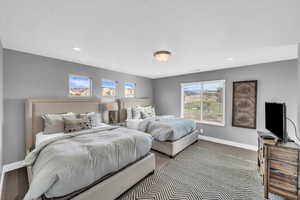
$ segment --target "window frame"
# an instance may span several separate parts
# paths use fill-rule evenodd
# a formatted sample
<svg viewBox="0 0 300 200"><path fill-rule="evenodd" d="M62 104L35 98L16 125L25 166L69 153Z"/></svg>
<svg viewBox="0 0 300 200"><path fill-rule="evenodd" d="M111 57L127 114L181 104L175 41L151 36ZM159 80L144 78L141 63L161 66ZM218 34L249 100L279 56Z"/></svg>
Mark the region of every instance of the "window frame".
<svg viewBox="0 0 300 200"><path fill-rule="evenodd" d="M136 96L136 86L137 84L132 82L126 81L124 83L124 97L127 98L135 98ZM126 83L133 84L134 86L134 96L132 97L127 97L126 94Z"/></svg>
<svg viewBox="0 0 300 200"><path fill-rule="evenodd" d="M220 126L225 126L226 124L226 105L225 107L226 101L226 80L213 80L209 81L203 81L186 83L182 83L180 84L181 88L181 108L180 115L183 119L184 117L184 88L185 86L189 86L199 84L204 85L202 84L217 83L221 82L224 84L223 93L223 120L221 123L217 122L213 122L202 120L193 120L197 123L205 124L209 125ZM203 119L203 111L202 107L203 105L201 102L201 107L200 118ZM203 92L201 92L201 100L202 98Z"/></svg>
<svg viewBox="0 0 300 200"><path fill-rule="evenodd" d="M73 74L69 74L68 79L68 97L73 98L89 98L93 96L92 90L93 84L92 85L93 80L92 82L92 77L88 76L80 75ZM70 95L70 88L71 90L70 83L70 79L71 77L88 78L90 83L89 91L89 95L87 96L74 96Z"/></svg>
<svg viewBox="0 0 300 200"><path fill-rule="evenodd" d="M117 97L118 93L118 81L107 79L101 79L100 88L101 86L101 97L106 98L113 98ZM102 85L102 81L106 81L113 82L116 84L115 91L115 95L113 96L103 96L103 89L104 87Z"/></svg>

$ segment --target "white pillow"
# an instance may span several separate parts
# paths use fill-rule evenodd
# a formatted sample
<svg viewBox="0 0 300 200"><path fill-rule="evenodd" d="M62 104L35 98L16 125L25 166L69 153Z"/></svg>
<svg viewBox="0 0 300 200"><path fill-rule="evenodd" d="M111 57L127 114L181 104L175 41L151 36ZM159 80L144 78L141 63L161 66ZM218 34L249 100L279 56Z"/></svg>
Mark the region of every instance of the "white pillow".
<svg viewBox="0 0 300 200"><path fill-rule="evenodd" d="M142 118L142 114L143 108L141 107L134 107L136 108L132 108L132 115L133 113L132 119L141 119Z"/></svg>
<svg viewBox="0 0 300 200"><path fill-rule="evenodd" d="M141 113L142 115L142 119L150 118L151 117L155 117L156 115L154 107L150 106L146 106L148 107L143 107L143 109Z"/></svg>
<svg viewBox="0 0 300 200"><path fill-rule="evenodd" d="M132 108L127 108L126 110L127 116L127 120L133 119L133 117Z"/></svg>
<svg viewBox="0 0 300 200"><path fill-rule="evenodd" d="M67 113L61 114L44 114L42 117L44 121L44 134L51 134L60 132L64 132L64 117L73 118L75 119L76 118L76 114L71 112Z"/></svg>

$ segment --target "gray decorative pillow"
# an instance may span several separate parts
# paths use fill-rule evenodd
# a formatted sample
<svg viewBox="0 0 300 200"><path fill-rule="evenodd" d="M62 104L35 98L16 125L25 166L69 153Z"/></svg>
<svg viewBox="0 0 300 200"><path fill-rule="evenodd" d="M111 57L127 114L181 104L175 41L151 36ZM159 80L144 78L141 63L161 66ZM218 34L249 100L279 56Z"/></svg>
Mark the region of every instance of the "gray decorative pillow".
<svg viewBox="0 0 300 200"><path fill-rule="evenodd" d="M82 119L77 119L66 117L64 119L64 132L67 133L79 131L87 129L91 129L92 127L90 121L88 119L80 118Z"/></svg>
<svg viewBox="0 0 300 200"><path fill-rule="evenodd" d="M90 113L79 114L81 115L78 117L86 119L90 122L92 127L94 128L95 127L101 126L102 122L102 117L101 113L90 112Z"/></svg>
<svg viewBox="0 0 300 200"><path fill-rule="evenodd" d="M44 114L42 117L44 121L44 134L49 134L61 132L64 132L64 117L67 117L75 119L76 117L75 113L69 112L71 113L59 114Z"/></svg>

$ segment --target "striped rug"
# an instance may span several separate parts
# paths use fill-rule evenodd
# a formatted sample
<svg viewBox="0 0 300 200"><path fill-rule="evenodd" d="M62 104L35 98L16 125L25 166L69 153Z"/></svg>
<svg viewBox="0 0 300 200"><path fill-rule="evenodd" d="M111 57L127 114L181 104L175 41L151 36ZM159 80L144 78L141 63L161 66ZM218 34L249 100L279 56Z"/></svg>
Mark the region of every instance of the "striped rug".
<svg viewBox="0 0 300 200"><path fill-rule="evenodd" d="M156 170L154 174L146 178L139 183L120 197L119 200L193 200L197 199L212 200L258 200L263 199L263 190L256 168L256 162L244 160L225 154L213 152L201 147L200 145L192 145L180 154L174 159L169 160L167 164Z"/></svg>

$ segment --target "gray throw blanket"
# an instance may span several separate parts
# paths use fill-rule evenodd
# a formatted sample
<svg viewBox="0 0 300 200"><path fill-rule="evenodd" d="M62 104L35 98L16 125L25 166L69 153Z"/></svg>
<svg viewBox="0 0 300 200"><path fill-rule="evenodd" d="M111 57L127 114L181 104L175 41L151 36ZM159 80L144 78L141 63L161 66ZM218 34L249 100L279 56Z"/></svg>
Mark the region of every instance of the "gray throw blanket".
<svg viewBox="0 0 300 200"><path fill-rule="evenodd" d="M25 164L32 167L33 175L29 190L23 200L32 200L37 198L44 194L49 198L64 196L89 185L93 183L104 176L115 172L145 156L149 152L152 145L152 137L147 134L138 131L125 128L107 127L97 130L92 129L74 133L68 134L45 141L38 146L25 158Z"/></svg>
<svg viewBox="0 0 300 200"><path fill-rule="evenodd" d="M175 117L155 117L153 118L149 118L142 121L139 125L138 131L139 130L148 133L153 136L156 140L161 141L174 141L180 139L180 138L185 136L192 132L196 129L196 124L193 120Z"/></svg>

